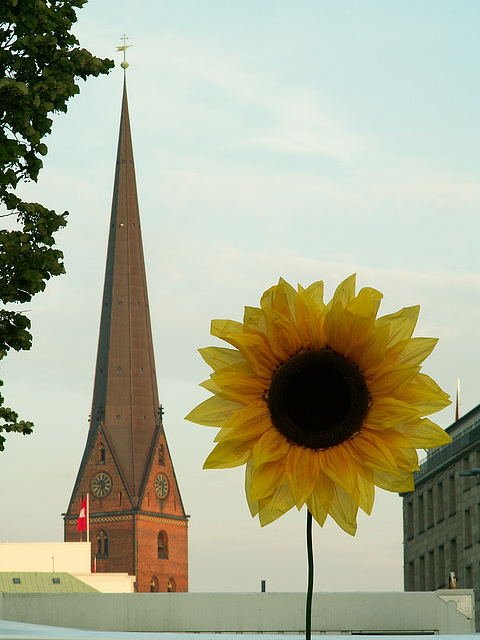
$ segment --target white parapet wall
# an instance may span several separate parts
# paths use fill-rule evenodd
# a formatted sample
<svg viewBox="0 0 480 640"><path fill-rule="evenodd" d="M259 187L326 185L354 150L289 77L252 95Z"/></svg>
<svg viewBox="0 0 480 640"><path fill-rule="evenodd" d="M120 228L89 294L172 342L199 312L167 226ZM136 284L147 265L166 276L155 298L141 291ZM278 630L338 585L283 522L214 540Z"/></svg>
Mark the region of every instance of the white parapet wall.
<svg viewBox="0 0 480 640"><path fill-rule="evenodd" d="M300 634L304 633L305 595L301 593L176 593L142 594L0 594L0 619L13 621L101 631L190 632L293 633ZM322 634L452 634L461 635L475 633L474 590L443 590L436 592L377 593L315 593L313 600L312 632Z"/></svg>

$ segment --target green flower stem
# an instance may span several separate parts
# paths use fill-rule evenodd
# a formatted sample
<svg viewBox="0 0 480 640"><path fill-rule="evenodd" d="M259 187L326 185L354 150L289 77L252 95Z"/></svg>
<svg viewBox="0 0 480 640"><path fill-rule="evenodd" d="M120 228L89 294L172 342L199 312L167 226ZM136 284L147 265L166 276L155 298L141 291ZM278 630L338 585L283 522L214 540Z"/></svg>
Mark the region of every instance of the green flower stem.
<svg viewBox="0 0 480 640"><path fill-rule="evenodd" d="M312 513L307 509L307 524L306 528L307 548L308 575L308 579L306 601L306 621L305 625L306 629L305 632L306 640L311 640L311 622L312 600L313 595L314 573L313 551L312 536Z"/></svg>

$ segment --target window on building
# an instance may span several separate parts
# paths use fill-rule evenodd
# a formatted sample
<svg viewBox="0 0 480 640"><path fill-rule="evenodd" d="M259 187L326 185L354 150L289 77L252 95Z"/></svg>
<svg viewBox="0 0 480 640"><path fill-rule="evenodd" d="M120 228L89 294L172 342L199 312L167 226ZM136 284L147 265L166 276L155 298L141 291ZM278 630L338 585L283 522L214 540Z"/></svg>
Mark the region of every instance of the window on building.
<svg viewBox="0 0 480 640"><path fill-rule="evenodd" d="M475 468L480 468L480 450L477 450L475 453L475 465L474 463ZM476 474L475 479L476 477L476 482L479 483L480 481L480 474Z"/></svg>
<svg viewBox="0 0 480 640"><path fill-rule="evenodd" d="M407 580L408 590L411 591L415 591L415 570L414 561L411 561L408 566L408 573Z"/></svg>
<svg viewBox="0 0 480 640"><path fill-rule="evenodd" d="M164 445L162 444L160 444L158 451L158 461L160 465L164 465L165 463L164 449Z"/></svg>
<svg viewBox="0 0 480 640"><path fill-rule="evenodd" d="M434 550L430 550L428 554L428 589L432 591L435 590L436 581L435 580L435 563Z"/></svg>
<svg viewBox="0 0 480 640"><path fill-rule="evenodd" d="M439 545L437 554L438 574L438 579L437 583L439 588L444 588L446 584L445 563L445 550L444 545Z"/></svg>
<svg viewBox="0 0 480 640"><path fill-rule="evenodd" d="M471 512L469 508L464 511L464 544L465 548L472 546L472 525Z"/></svg>
<svg viewBox="0 0 480 640"><path fill-rule="evenodd" d="M434 524L434 519L433 496L433 491L430 487L427 492L427 527L431 528Z"/></svg>
<svg viewBox="0 0 480 640"><path fill-rule="evenodd" d="M169 579L167 585L167 592L176 592L176 584L174 579L173 577Z"/></svg>
<svg viewBox="0 0 480 640"><path fill-rule="evenodd" d="M53 585L54 584L60 584L60 578L56 577L52 578Z"/></svg>
<svg viewBox="0 0 480 640"><path fill-rule="evenodd" d="M100 444L98 448L97 459L98 464L104 464L105 462L105 448L103 444Z"/></svg>
<svg viewBox="0 0 480 640"><path fill-rule="evenodd" d="M166 532L162 530L158 535L157 547L158 553L158 558L164 559L168 559L168 537Z"/></svg>
<svg viewBox="0 0 480 640"><path fill-rule="evenodd" d="M17 577L14 577L13 579L13 583L16 584L21 584L21 579Z"/></svg>
<svg viewBox="0 0 480 640"><path fill-rule="evenodd" d="M443 483L439 482L437 485L437 522L443 521L444 517L444 500Z"/></svg>
<svg viewBox="0 0 480 640"><path fill-rule="evenodd" d="M455 476L451 475L449 478L449 515L454 515L456 512L456 495Z"/></svg>
<svg viewBox="0 0 480 640"><path fill-rule="evenodd" d="M448 573L453 572L457 573L457 546L456 539L452 539L450 542L450 547L449 562Z"/></svg>
<svg viewBox="0 0 480 640"><path fill-rule="evenodd" d="M413 501L411 498L406 504L406 520L407 534L407 538L410 539L414 537L414 524L413 505ZM480 509L480 504L479 507Z"/></svg>
<svg viewBox="0 0 480 640"><path fill-rule="evenodd" d="M108 537L107 533L102 529L97 535L97 558L107 558L109 553L109 546Z"/></svg>
<svg viewBox="0 0 480 640"><path fill-rule="evenodd" d="M465 588L469 589L473 589L473 577L472 566L470 565L465 567Z"/></svg>
<svg viewBox="0 0 480 640"><path fill-rule="evenodd" d="M471 484L472 476L464 476L462 477L463 483L463 491L467 491L471 488ZM462 464L462 470L465 471L469 471L471 468L470 459L469 461L469 456L465 456L463 459Z"/></svg>
<svg viewBox="0 0 480 640"><path fill-rule="evenodd" d="M421 493L418 497L418 529L419 533L423 532L425 528L425 524L424 503L424 497Z"/></svg>
<svg viewBox="0 0 480 640"><path fill-rule="evenodd" d="M425 591L425 558L422 554L419 559L419 590L421 591Z"/></svg>
<svg viewBox="0 0 480 640"><path fill-rule="evenodd" d="M150 585L150 592L154 593L158 593L159 591L159 583L158 579L155 575L151 578Z"/></svg>

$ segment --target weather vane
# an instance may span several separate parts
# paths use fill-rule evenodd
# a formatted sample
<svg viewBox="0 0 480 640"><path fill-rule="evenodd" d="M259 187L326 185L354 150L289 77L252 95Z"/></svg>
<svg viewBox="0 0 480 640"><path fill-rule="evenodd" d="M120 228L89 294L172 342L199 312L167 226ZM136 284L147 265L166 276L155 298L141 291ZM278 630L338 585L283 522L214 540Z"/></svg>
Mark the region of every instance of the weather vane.
<svg viewBox="0 0 480 640"><path fill-rule="evenodd" d="M119 51L123 51L124 55L124 59L121 63L121 67L125 70L128 68L129 64L126 60L126 50L133 45L127 45L126 42L129 38L124 34L120 39L124 41L122 46L117 46L117 52Z"/></svg>

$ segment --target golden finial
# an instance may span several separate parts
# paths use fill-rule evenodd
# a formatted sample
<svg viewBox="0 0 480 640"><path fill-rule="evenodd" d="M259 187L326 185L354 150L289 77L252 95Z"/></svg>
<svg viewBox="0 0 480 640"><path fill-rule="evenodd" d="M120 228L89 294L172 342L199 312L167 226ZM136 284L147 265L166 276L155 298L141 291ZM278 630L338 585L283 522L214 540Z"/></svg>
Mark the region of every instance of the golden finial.
<svg viewBox="0 0 480 640"><path fill-rule="evenodd" d="M133 45L127 45L126 42L129 38L124 34L120 39L124 41L122 46L117 46L117 51L123 51L124 55L124 58L120 66L125 70L128 68L129 64L126 60L126 50Z"/></svg>

